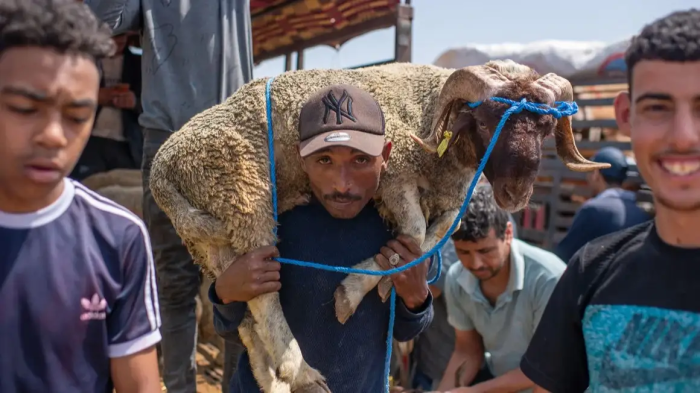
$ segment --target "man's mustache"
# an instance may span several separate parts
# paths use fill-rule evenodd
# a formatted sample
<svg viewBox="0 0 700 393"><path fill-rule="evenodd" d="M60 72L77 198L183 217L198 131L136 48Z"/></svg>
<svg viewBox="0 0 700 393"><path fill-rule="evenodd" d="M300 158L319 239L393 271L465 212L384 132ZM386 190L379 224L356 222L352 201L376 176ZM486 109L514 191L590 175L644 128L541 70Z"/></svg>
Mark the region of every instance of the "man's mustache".
<svg viewBox="0 0 700 393"><path fill-rule="evenodd" d="M326 200L338 202L343 202L358 201L362 199L362 197L358 195L356 195L349 193L343 193L335 192L337 193L328 194L324 195L324 199Z"/></svg>

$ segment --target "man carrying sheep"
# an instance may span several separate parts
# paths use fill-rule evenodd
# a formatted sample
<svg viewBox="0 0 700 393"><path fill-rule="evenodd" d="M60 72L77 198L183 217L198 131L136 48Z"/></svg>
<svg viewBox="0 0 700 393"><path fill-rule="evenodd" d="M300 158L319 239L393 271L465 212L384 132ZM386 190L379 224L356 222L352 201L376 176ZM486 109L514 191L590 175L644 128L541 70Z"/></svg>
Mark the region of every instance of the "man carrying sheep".
<svg viewBox="0 0 700 393"><path fill-rule="evenodd" d="M142 221L122 207L93 193L77 182L66 177L74 167L90 135L98 102L99 74L96 62L115 52L109 29L98 21L86 6L73 0L2 0L0 4L0 351L0 392L111 392L116 388L117 393L154 393L161 392L155 346L161 339L159 309L149 237Z"/></svg>
<svg viewBox="0 0 700 393"><path fill-rule="evenodd" d="M380 176L388 166L392 143L385 140L383 111L370 94L352 86L338 85L319 90L303 107L300 115L298 156L314 193L308 204L294 208L279 217L279 244L258 249L237 258L210 288L210 298L215 306L215 327L223 337L237 334L237 328L245 314L247 301L261 294L278 291L285 317L308 363L326 377L328 386L333 393L379 392L383 390L386 331L389 315L389 304L383 303L377 292L368 295L353 316L342 326L336 318L333 299L337 287L346 275L338 273L280 264L269 259L277 256L347 267L376 254L376 260L385 269L401 266L421 256L421 248L410 239L399 235L396 240L381 218L372 200L378 188ZM397 294L394 338L404 342L415 337L429 325L433 318L432 297L426 281L428 262L391 276ZM259 391L246 353L241 358L230 388L232 393Z"/></svg>

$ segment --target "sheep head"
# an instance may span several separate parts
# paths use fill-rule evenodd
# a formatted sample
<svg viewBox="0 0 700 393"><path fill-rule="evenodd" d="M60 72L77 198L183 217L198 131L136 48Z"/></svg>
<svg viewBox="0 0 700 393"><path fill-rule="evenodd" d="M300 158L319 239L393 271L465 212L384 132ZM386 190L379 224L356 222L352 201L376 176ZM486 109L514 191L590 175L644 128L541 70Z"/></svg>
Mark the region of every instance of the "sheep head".
<svg viewBox="0 0 700 393"><path fill-rule="evenodd" d="M446 154L455 154L462 157L476 157L478 161L483 157L499 122L510 105L486 99L493 97L498 97L519 101L524 98L531 102L553 105L555 101L573 101L573 90L569 81L552 73L540 77L536 72L528 67L508 60L488 62L484 65L467 67L455 71L447 80L440 94L430 135L424 139L413 138L429 151L435 152L445 130L452 130ZM565 116L558 120L551 115L541 115L524 110L519 113L511 114L502 130L484 170L484 174L492 185L496 201L501 208L513 212L524 208L532 193L542 154L541 146L545 137L554 133L558 155L570 170L582 172L606 168L607 164L594 163L583 158L576 148L570 118ZM464 103L483 101L477 108L471 108ZM463 163L470 166L477 166L479 161Z"/></svg>

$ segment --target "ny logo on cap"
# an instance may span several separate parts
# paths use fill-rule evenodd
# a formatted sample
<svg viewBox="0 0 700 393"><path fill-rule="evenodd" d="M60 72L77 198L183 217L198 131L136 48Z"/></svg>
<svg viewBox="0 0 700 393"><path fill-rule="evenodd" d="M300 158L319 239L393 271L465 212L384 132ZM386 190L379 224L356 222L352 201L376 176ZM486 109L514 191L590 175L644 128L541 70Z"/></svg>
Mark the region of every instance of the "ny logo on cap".
<svg viewBox="0 0 700 393"><path fill-rule="evenodd" d="M331 91L321 100L325 106L324 124L328 122L328 117L331 111L335 112L336 118L336 124L343 124L342 116L354 122L357 122L352 110L352 96L351 98L345 89L339 101ZM343 105L347 100L347 109L343 109Z"/></svg>

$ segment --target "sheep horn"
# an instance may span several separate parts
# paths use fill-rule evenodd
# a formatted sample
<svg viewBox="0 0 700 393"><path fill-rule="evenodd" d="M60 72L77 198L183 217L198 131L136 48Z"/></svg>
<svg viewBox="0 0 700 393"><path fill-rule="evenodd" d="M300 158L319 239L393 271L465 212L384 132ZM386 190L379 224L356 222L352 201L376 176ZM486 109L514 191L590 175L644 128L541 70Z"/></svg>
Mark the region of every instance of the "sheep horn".
<svg viewBox="0 0 700 393"><path fill-rule="evenodd" d="M490 96L509 80L495 68L483 65L462 68L454 71L448 78L444 84L439 96L431 127L431 133L427 138L418 142L419 138L413 137L426 151L435 151L440 141L442 133L448 125L454 108L453 103L458 100L462 103L465 101L472 102L480 101Z"/></svg>
<svg viewBox="0 0 700 393"><path fill-rule="evenodd" d="M587 172L599 169L609 168L610 164L597 163L587 160L581 155L576 146L570 116L559 118L555 131L555 138L557 154L560 158L570 170L578 172ZM573 101L573 89L571 83L564 78L553 73L548 73L534 82L534 85L542 89L545 93L549 95L550 102L559 101Z"/></svg>

